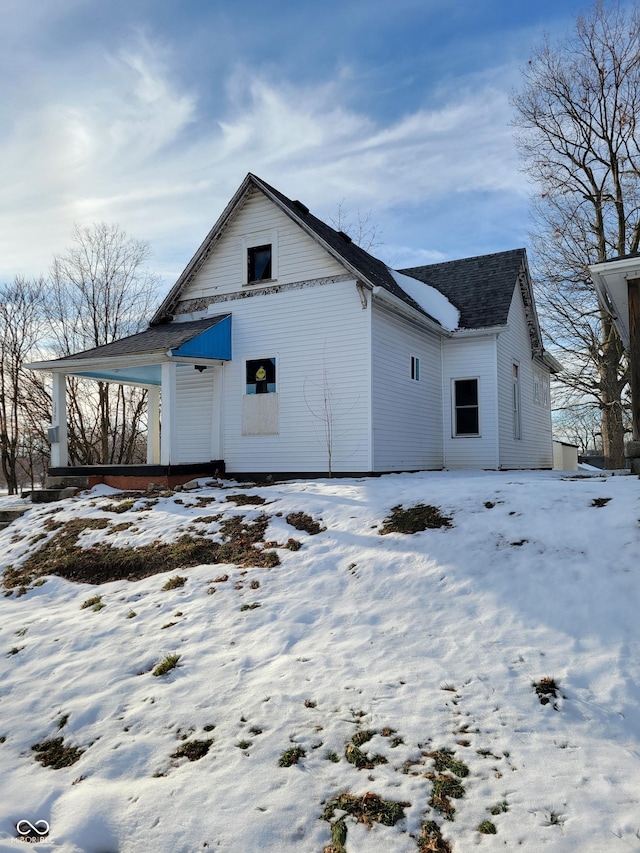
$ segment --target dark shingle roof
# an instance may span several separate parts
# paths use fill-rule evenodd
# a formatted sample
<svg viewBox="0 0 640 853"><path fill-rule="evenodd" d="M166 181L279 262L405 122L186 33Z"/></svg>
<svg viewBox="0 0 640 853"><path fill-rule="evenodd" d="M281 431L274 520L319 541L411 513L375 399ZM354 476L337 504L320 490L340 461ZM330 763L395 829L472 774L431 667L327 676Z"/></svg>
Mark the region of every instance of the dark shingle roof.
<svg viewBox="0 0 640 853"><path fill-rule="evenodd" d="M277 199L295 218L300 219L324 242L361 274L363 278L375 286L380 286L422 313L427 314L396 282L386 264L355 244L344 232L337 231L316 217L300 202L292 201L261 179L254 175L252 177L256 183Z"/></svg>
<svg viewBox="0 0 640 853"><path fill-rule="evenodd" d="M431 285L445 295L460 311L460 328L479 328L506 324L509 310L519 275L526 266L526 254L524 248L497 253L400 270L404 274Z"/></svg>
<svg viewBox="0 0 640 853"><path fill-rule="evenodd" d="M359 247L345 234L334 229L313 215L305 205L298 201L293 201L255 175L249 173L157 311L151 321L152 325L161 322L171 315L183 289L199 268L206 258L228 222L235 214L250 191L255 188L261 191L320 242L340 260L348 265L364 281L375 287L380 286L416 310L433 320L396 282L386 264Z"/></svg>
<svg viewBox="0 0 640 853"><path fill-rule="evenodd" d="M153 326L139 333L59 359L59 361L71 361L92 358L108 357L163 352L179 347L215 325L229 315L224 314L193 321Z"/></svg>

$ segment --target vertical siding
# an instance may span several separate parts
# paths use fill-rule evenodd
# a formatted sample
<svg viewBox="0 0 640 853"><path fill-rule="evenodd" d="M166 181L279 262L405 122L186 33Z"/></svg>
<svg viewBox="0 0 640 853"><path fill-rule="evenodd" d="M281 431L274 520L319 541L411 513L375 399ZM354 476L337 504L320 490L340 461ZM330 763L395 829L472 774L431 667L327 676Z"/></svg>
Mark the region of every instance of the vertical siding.
<svg viewBox="0 0 640 853"><path fill-rule="evenodd" d="M443 424L446 467L458 469L492 469L498 466L498 440L495 337L466 338L443 340ZM454 379L478 378L480 436L454 437L453 432L452 383Z"/></svg>
<svg viewBox="0 0 640 853"><path fill-rule="evenodd" d="M214 372L211 367L200 373L191 365L178 364L176 368L177 445L178 457L176 462L182 464L212 460L215 415L214 410Z"/></svg>
<svg viewBox="0 0 640 853"><path fill-rule="evenodd" d="M243 288L243 277L246 260L245 240L249 239L254 244L271 243L274 236L277 249L274 277L282 284L344 274L346 270L261 192L254 190L227 228L213 252L181 294L181 299L185 300L238 291Z"/></svg>
<svg viewBox="0 0 640 853"><path fill-rule="evenodd" d="M504 468L552 468L553 458L550 404L546 407L534 401L534 369L549 382L549 370L531 359L531 347L521 290L516 287L508 317L508 328L498 337L498 373L500 425L500 466ZM521 425L521 439L514 439L512 400L512 364L518 362L520 375Z"/></svg>
<svg viewBox="0 0 640 853"><path fill-rule="evenodd" d="M374 303L372 318L372 413L373 435L373 467L375 471L434 469L443 467L442 418L442 396L441 389L442 373L440 339L435 333L424 330ZM411 356L419 358L419 381L410 378Z"/></svg>
<svg viewBox="0 0 640 853"><path fill-rule="evenodd" d="M224 421L224 458L228 472L324 472L329 468L322 411L324 393L328 394L333 410L333 471L370 471L369 418L370 358L369 354L370 312L362 308L354 282L339 282L305 289L258 295L250 299L234 300L227 305L233 316L233 360L224 365L223 417ZM245 360L275 356L278 403L278 435L242 435L242 403L245 390Z"/></svg>

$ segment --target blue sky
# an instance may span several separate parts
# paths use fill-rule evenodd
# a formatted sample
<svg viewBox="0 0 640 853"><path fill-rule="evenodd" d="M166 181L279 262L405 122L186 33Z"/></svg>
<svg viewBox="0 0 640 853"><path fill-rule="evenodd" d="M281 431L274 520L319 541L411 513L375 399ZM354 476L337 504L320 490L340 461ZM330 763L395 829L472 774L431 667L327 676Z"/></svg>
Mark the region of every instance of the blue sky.
<svg viewBox="0 0 640 853"><path fill-rule="evenodd" d="M519 71L544 32L560 37L584 6L571 0L395 0L289 1L209 0L1 0L0 70L4 84L0 98L0 174L3 190L0 211L0 265L3 279L47 272L52 255L69 245L73 225L112 221L152 246L152 267L161 275L166 289L179 274L247 172L252 171L326 220L336 216L339 202L352 215L370 212L381 233L375 253L394 266L407 266L527 245L529 186L519 170L510 123L509 93L519 84Z"/></svg>

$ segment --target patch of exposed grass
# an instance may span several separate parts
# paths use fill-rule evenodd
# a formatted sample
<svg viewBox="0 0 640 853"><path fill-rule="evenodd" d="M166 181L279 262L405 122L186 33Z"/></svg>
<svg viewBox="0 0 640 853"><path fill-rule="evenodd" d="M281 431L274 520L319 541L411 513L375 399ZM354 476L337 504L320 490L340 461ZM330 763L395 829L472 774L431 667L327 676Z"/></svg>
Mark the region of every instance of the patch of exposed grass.
<svg viewBox="0 0 640 853"><path fill-rule="evenodd" d="M279 564L278 553L260 548L269 519L265 514L250 522L245 522L244 516L235 516L222 522L220 526L221 543L202 536L196 537L185 535L172 543L156 542L141 547L115 547L104 542L88 547L79 547L78 541L84 530L106 528L109 524L108 519L74 519L68 522L38 550L27 559L19 569L10 567L4 571L3 582L7 589L28 587L38 575L53 574L72 581L98 584L123 579L136 580L180 567L186 568L204 564L226 563L255 567L272 567Z"/></svg>
<svg viewBox="0 0 640 853"><path fill-rule="evenodd" d="M504 813L508 812L509 806L506 800L503 800L502 802L488 809L491 815L495 816Z"/></svg>
<svg viewBox="0 0 640 853"><path fill-rule="evenodd" d="M285 546L288 550L295 551L300 550L302 546L301 542L293 538L289 538Z"/></svg>
<svg viewBox="0 0 640 853"><path fill-rule="evenodd" d="M452 849L449 843L443 838L438 824L434 821L426 821L421 827L421 834L417 843L418 850L422 853L452 853Z"/></svg>
<svg viewBox="0 0 640 853"><path fill-rule="evenodd" d="M280 767L289 767L297 763L306 756L306 752L301 746L296 746L288 749L282 754L278 762Z"/></svg>
<svg viewBox="0 0 640 853"><path fill-rule="evenodd" d="M420 503L404 509L401 504L392 508L389 515L384 520L379 534L383 535L394 532L406 534L413 534L427 529L446 528L452 527L452 521L451 517L443 515L438 507Z"/></svg>
<svg viewBox="0 0 640 853"><path fill-rule="evenodd" d="M172 670L177 667L181 655L171 654L165 657L153 670L153 675L157 677L163 676Z"/></svg>
<svg viewBox="0 0 640 853"><path fill-rule="evenodd" d="M135 618L137 615L137 613L131 609L127 615L126 618L131 619L131 618Z"/></svg>
<svg viewBox="0 0 640 853"><path fill-rule="evenodd" d="M261 605L261 604L257 602L253 602L255 603L248 604L244 604L240 607L240 611L243 612L256 609L262 606Z"/></svg>
<svg viewBox="0 0 640 853"><path fill-rule="evenodd" d="M429 805L435 810L441 813L448 820L454 820L455 808L450 802L450 798L457 799L464 797L465 791L463 784L457 779L447 774L441 774L427 773L426 776L431 779L433 787Z"/></svg>
<svg viewBox="0 0 640 853"><path fill-rule="evenodd" d="M424 753L425 757L433 759L435 770L440 773L445 771L449 771L462 778L468 777L469 771L467 765L463 762L456 759L452 750L445 748L429 753Z"/></svg>
<svg viewBox="0 0 640 853"><path fill-rule="evenodd" d="M320 523L304 512L295 512L287 515L285 519L287 523L294 527L297 530L305 531L311 535L315 535L326 530L326 527L322 527Z"/></svg>
<svg viewBox="0 0 640 853"><path fill-rule="evenodd" d="M81 609L90 609L95 612L98 612L106 606L102 601L102 595L95 595L84 601L81 606Z"/></svg>
<svg viewBox="0 0 640 853"><path fill-rule="evenodd" d="M62 729L67 723L69 718L69 714L67 713L68 714L63 714L59 719L57 725L58 730Z"/></svg>
<svg viewBox="0 0 640 853"><path fill-rule="evenodd" d="M259 495L237 494L227 495L225 500L229 502L234 502L239 506L248 505L246 506L257 505L262 505L266 503L266 499Z"/></svg>
<svg viewBox="0 0 640 853"><path fill-rule="evenodd" d="M214 739L212 738L205 740L195 740L185 743L176 750L171 756L173 758L180 758L184 757L191 761L195 761L201 759L207 754Z"/></svg>
<svg viewBox="0 0 640 853"><path fill-rule="evenodd" d="M62 737L58 737L39 743L32 745L31 748L36 754L36 758L43 766L58 769L69 766L77 762L80 758L84 751L76 747L72 747L64 746L64 741Z"/></svg>
<svg viewBox="0 0 640 853"><path fill-rule="evenodd" d="M162 587L162 591L167 591L183 587L187 581L187 577L185 576L175 575L167 580L165 584Z"/></svg>
<svg viewBox="0 0 640 853"><path fill-rule="evenodd" d="M497 834L497 829L494 823L488 820L483 820L477 828L477 831L482 834Z"/></svg>
<svg viewBox="0 0 640 853"><path fill-rule="evenodd" d="M393 826L405 817L404 809L412 805L407 802L384 800L376 794L368 792L361 796L355 796L347 792L330 799L325 806L322 816L322 820L332 821L337 811L342 811L354 818L356 822L361 823L370 829L375 822L387 826Z"/></svg>
<svg viewBox="0 0 640 853"><path fill-rule="evenodd" d="M333 763L339 763L340 759L340 756L334 751L330 751L326 753L325 759Z"/></svg>
<svg viewBox="0 0 640 853"><path fill-rule="evenodd" d="M596 498L592 500L591 506L600 508L606 506L613 498Z"/></svg>
<svg viewBox="0 0 640 853"><path fill-rule="evenodd" d="M370 741L374 737L377 732L374 730L360 730L354 734L351 740L353 744L357 747L359 747Z"/></svg>
<svg viewBox="0 0 640 853"><path fill-rule="evenodd" d="M112 503L105 506L101 507L104 511L120 514L124 513L132 509L138 497L137 495L136 498L120 500L116 503Z"/></svg>
<svg viewBox="0 0 640 853"><path fill-rule="evenodd" d="M236 745L239 749L245 750L249 749L252 745L252 741L242 739Z"/></svg>

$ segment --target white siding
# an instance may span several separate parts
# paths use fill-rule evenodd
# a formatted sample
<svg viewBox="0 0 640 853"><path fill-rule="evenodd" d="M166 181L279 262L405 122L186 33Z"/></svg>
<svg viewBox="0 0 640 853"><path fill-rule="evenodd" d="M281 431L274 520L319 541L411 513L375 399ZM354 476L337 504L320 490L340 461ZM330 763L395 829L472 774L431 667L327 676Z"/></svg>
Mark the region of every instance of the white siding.
<svg viewBox="0 0 640 853"><path fill-rule="evenodd" d="M443 467L442 418L442 375L440 337L392 313L374 302L372 318L372 412L373 434L373 466L376 471L434 469ZM411 356L419 358L419 381L411 378Z"/></svg>
<svg viewBox="0 0 640 853"><path fill-rule="evenodd" d="M446 468L467 469L490 469L498 467L498 436L496 382L496 346L495 335L476 338L456 338L443 341L443 422L445 453L444 463ZM452 384L454 380L478 378L480 436L454 437L452 398Z"/></svg>
<svg viewBox="0 0 640 853"><path fill-rule="evenodd" d="M333 432L333 471L367 471L371 469L369 433L370 345L370 310L363 310L355 283L350 281L261 295L220 304L221 310L232 310L233 360L224 365L223 423L224 437L223 455L228 472L326 472L328 468L327 442L324 437L323 398L328 395L333 409L332 424ZM242 415L246 381L245 360L276 357L276 387L278 398L278 435L243 435Z"/></svg>
<svg viewBox="0 0 640 853"><path fill-rule="evenodd" d="M508 317L508 328L498 337L498 371L500 434L500 468L551 468L553 464L552 435L550 401L546 405L534 401L534 370L543 377L545 382L549 384L549 370L541 364L532 360L530 339L521 291L516 287ZM512 365L518 363L520 376L521 438L514 438L512 399Z"/></svg>
<svg viewBox="0 0 640 853"><path fill-rule="evenodd" d="M275 243L274 250L277 254L274 264L274 278L278 284L284 284L344 274L346 270L261 192L255 189L228 226L214 250L193 279L181 293L180 300L186 300L234 292L258 287L260 285L243 285L243 278L246 265L246 251L247 241L254 245Z"/></svg>
<svg viewBox="0 0 640 853"><path fill-rule="evenodd" d="M176 399L177 415L176 419L177 435L176 445L178 456L175 462L184 464L195 462L211 461L213 457L213 432L216 421L214 410L214 370L210 368L201 372L197 371L194 365L176 365Z"/></svg>

